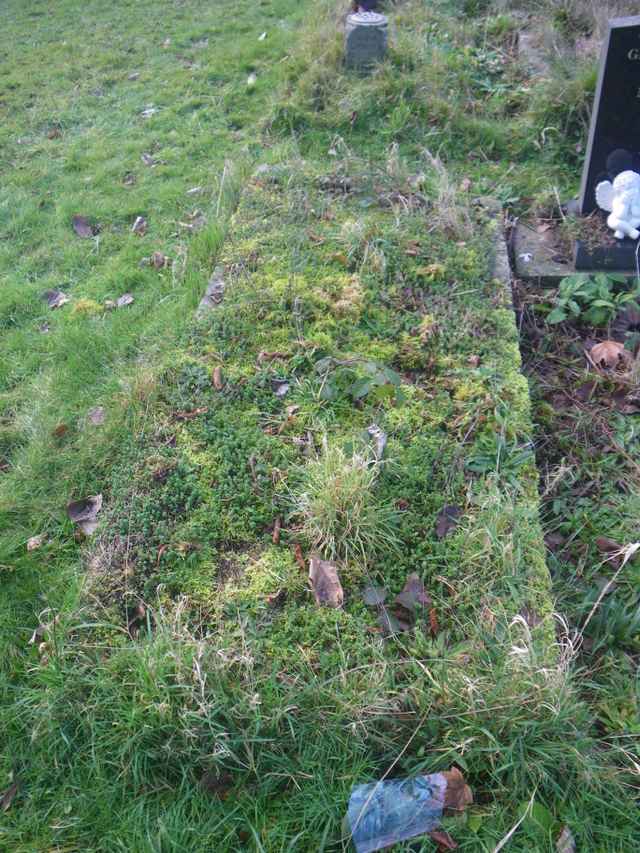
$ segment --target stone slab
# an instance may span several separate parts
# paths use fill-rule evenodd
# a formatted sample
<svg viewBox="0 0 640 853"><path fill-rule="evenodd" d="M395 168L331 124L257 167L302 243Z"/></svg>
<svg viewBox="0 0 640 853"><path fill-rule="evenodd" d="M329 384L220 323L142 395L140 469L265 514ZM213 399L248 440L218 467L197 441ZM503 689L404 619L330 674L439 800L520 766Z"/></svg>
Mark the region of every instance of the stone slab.
<svg viewBox="0 0 640 853"><path fill-rule="evenodd" d="M550 245L544 233L540 234L533 228L525 224L518 223L512 232L511 245L514 273L517 278L543 286L554 287L565 277L578 272L596 271L595 269L587 270L577 270L575 262L558 258L556 247ZM626 276L631 280L635 278L635 274L628 269L612 267L605 268L607 272Z"/></svg>

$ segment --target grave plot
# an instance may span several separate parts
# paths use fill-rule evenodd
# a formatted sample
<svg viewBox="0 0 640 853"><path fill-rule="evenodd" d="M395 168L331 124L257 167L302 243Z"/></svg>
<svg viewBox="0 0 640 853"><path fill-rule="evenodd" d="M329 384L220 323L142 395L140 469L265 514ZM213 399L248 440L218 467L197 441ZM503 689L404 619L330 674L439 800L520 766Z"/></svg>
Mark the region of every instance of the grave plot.
<svg viewBox="0 0 640 853"><path fill-rule="evenodd" d="M513 62L511 28L502 20L411 2L393 10L395 37L385 62L366 78L343 70L344 41L333 9L319 22L317 12L289 56L283 90L246 154L254 159L222 249L219 230L205 227L195 246L189 319L176 334L163 325L161 338L117 395L125 431L58 433L74 463L59 484L44 542L31 516L18 522L5 485L2 509L15 527L3 545L21 559L6 588L22 591L20 616L1 611L11 630L1 705L7 820L2 839L12 848L281 850L341 849L349 839L341 825L354 785L456 768L472 788L474 803L445 820L438 837L413 841L425 850L458 843L462 849L550 849L575 837L585 849L627 850L636 811L626 798L621 767L601 745L588 706L579 699L562 629L556 636L543 547L528 388L523 378L496 213L485 197L523 208L527 193L551 180L570 184L562 147L536 148L532 100L547 101ZM79 590L49 569L38 584L38 570L82 559ZM24 496L31 467L26 454L5 481ZM23 604L32 589L41 594L37 613ZM94 398L86 423L101 426ZM226 199L221 178L216 212ZM35 458L54 454L46 442Z"/></svg>

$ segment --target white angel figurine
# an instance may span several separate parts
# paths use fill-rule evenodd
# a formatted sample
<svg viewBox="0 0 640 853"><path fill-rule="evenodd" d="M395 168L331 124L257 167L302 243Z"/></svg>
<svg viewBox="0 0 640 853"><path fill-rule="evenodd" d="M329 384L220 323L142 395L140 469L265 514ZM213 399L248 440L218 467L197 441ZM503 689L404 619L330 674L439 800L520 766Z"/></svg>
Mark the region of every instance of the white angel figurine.
<svg viewBox="0 0 640 853"><path fill-rule="evenodd" d="M607 181L600 182L596 187L595 193L598 206L602 209L611 213L607 219L607 225L614 230L614 236L618 239L628 237L636 241L640 236L639 225L640 227L640 174L633 171L627 170L617 175L613 182Z"/></svg>

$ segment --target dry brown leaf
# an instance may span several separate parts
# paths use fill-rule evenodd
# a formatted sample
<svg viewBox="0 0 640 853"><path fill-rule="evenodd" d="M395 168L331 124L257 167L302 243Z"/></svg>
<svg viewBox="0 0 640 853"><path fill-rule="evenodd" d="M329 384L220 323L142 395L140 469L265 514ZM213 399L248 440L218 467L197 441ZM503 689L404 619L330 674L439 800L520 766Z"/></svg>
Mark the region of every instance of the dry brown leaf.
<svg viewBox="0 0 640 853"><path fill-rule="evenodd" d="M63 135L60 128L56 126L50 129L47 134L47 138L51 140L59 138Z"/></svg>
<svg viewBox="0 0 640 853"><path fill-rule="evenodd" d="M302 551L302 546L297 542L293 547L295 559L299 566L302 571L306 572L307 568Z"/></svg>
<svg viewBox="0 0 640 853"><path fill-rule="evenodd" d="M161 269L167 267L171 265L171 259L167 256L160 252L154 252L151 257L150 261L152 266L156 269Z"/></svg>
<svg viewBox="0 0 640 853"><path fill-rule="evenodd" d="M612 369L629 362L630 354L624 347L624 345L616 341L607 340L593 346L589 353L590 358L595 366Z"/></svg>
<svg viewBox="0 0 640 853"><path fill-rule="evenodd" d="M30 552L39 549L44 543L46 539L46 534L41 534L29 538L27 542L27 551Z"/></svg>
<svg viewBox="0 0 640 853"><path fill-rule="evenodd" d="M17 781L14 781L0 796L0 809L4 812L8 811L12 804L18 791L19 786Z"/></svg>
<svg viewBox="0 0 640 853"><path fill-rule="evenodd" d="M266 601L268 606L272 608L282 607L286 601L287 597L287 589L281 588L275 592L270 594L266 596Z"/></svg>
<svg viewBox="0 0 640 853"><path fill-rule="evenodd" d="M226 799L233 785L234 781L232 775L229 773L214 771L209 771L201 778L200 783L201 787L207 792L221 799Z"/></svg>
<svg viewBox="0 0 640 853"><path fill-rule="evenodd" d="M431 839L436 843L439 852L454 850L458 849L458 845L450 835L449 833L443 830L431 830L428 834Z"/></svg>
<svg viewBox="0 0 640 853"><path fill-rule="evenodd" d="M42 298L46 301L49 308L54 310L69 302L69 298L61 291L57 290L47 290L42 294Z"/></svg>
<svg viewBox="0 0 640 853"><path fill-rule="evenodd" d="M137 216L133 224L131 231L139 236L143 236L147 233L148 224L147 220L142 216Z"/></svg>
<svg viewBox="0 0 640 853"><path fill-rule="evenodd" d="M617 567L619 566L624 558L624 546L614 540L607 537L598 537L596 540L596 545L599 551L604 557L605 560Z"/></svg>
<svg viewBox="0 0 640 853"><path fill-rule="evenodd" d="M208 412L208 407L202 407L189 411L178 411L173 414L174 419L182 421L186 421L191 420L199 416Z"/></svg>
<svg viewBox="0 0 640 853"><path fill-rule="evenodd" d="M413 614L420 606L430 606L432 603L431 599L427 593L423 584L419 577L416 573L412 573L408 577L402 592L395 599L396 603Z"/></svg>
<svg viewBox="0 0 640 853"><path fill-rule="evenodd" d="M462 511L460 507L453 505L445 505L438 515L436 525L436 535L438 539L443 539L457 527Z"/></svg>
<svg viewBox="0 0 640 853"><path fill-rule="evenodd" d="M68 432L69 428L68 424L63 423L59 423L52 432L52 435L57 438L61 438Z"/></svg>
<svg viewBox="0 0 640 853"><path fill-rule="evenodd" d="M280 541L280 537L282 522L281 516L278 516L275 521L272 534L272 539L273 543L277 545Z"/></svg>
<svg viewBox="0 0 640 853"><path fill-rule="evenodd" d="M290 356L286 353L277 351L271 352L265 351L261 351L258 356L257 360L259 364L265 362L269 362L273 361L277 359L286 359Z"/></svg>
<svg viewBox="0 0 640 853"><path fill-rule="evenodd" d="M342 586L339 579L336 564L331 561L323 560L315 555L311 557L309 571L309 578L317 605L326 605L335 608L342 607L344 596Z"/></svg>
<svg viewBox="0 0 640 853"><path fill-rule="evenodd" d="M431 633L434 638L438 635L439 631L439 626L436 609L432 607L429 611L429 620Z"/></svg>
<svg viewBox="0 0 640 853"><path fill-rule="evenodd" d="M67 506L67 513L71 521L79 527L87 537L94 533L98 526L97 516L101 511L103 500L102 494L98 494L79 500L70 502Z"/></svg>
<svg viewBox="0 0 640 853"><path fill-rule="evenodd" d="M556 842L556 847L557 853L576 853L576 844L575 839L569 827L565 826L559 836Z"/></svg>
<svg viewBox="0 0 640 853"><path fill-rule="evenodd" d="M220 391L223 389L224 385L222 375L222 369L219 365L214 368L212 381L214 386L215 390Z"/></svg>
<svg viewBox="0 0 640 853"><path fill-rule="evenodd" d="M72 225L75 232L80 238L90 238L94 236L95 230L86 217L79 215L75 215L72 219Z"/></svg>
<svg viewBox="0 0 640 853"><path fill-rule="evenodd" d="M465 810L467 806L473 804L473 795L471 789L466 783L464 776L458 768L453 767L448 771L442 773L447 782L447 787L444 800L444 810L449 809L457 812L461 812Z"/></svg>
<svg viewBox="0 0 640 853"><path fill-rule="evenodd" d="M87 419L90 424L94 426L100 426L104 424L106 415L105 410L103 406L96 406L90 410L87 414Z"/></svg>

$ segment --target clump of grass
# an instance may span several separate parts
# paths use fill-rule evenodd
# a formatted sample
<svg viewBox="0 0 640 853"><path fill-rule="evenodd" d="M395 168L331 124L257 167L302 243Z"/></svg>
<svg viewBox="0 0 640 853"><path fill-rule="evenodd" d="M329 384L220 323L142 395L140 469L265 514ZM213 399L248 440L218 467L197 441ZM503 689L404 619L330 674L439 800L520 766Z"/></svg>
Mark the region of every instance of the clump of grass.
<svg viewBox="0 0 640 853"><path fill-rule="evenodd" d="M365 561L373 554L385 549L395 549L399 541L396 531L397 511L393 505L381 501L377 496L375 487L382 464L371 451L365 450L348 455L341 447L324 444L322 453L299 470L299 482L290 492L293 518L301 523L302 531L308 542L328 559L361 559Z"/></svg>
<svg viewBox="0 0 640 853"><path fill-rule="evenodd" d="M439 227L451 237L462 239L471 231L471 222L468 209L460 203L457 187L446 166L438 156L425 149L424 156L430 168L428 179L434 196L434 205L433 214Z"/></svg>

